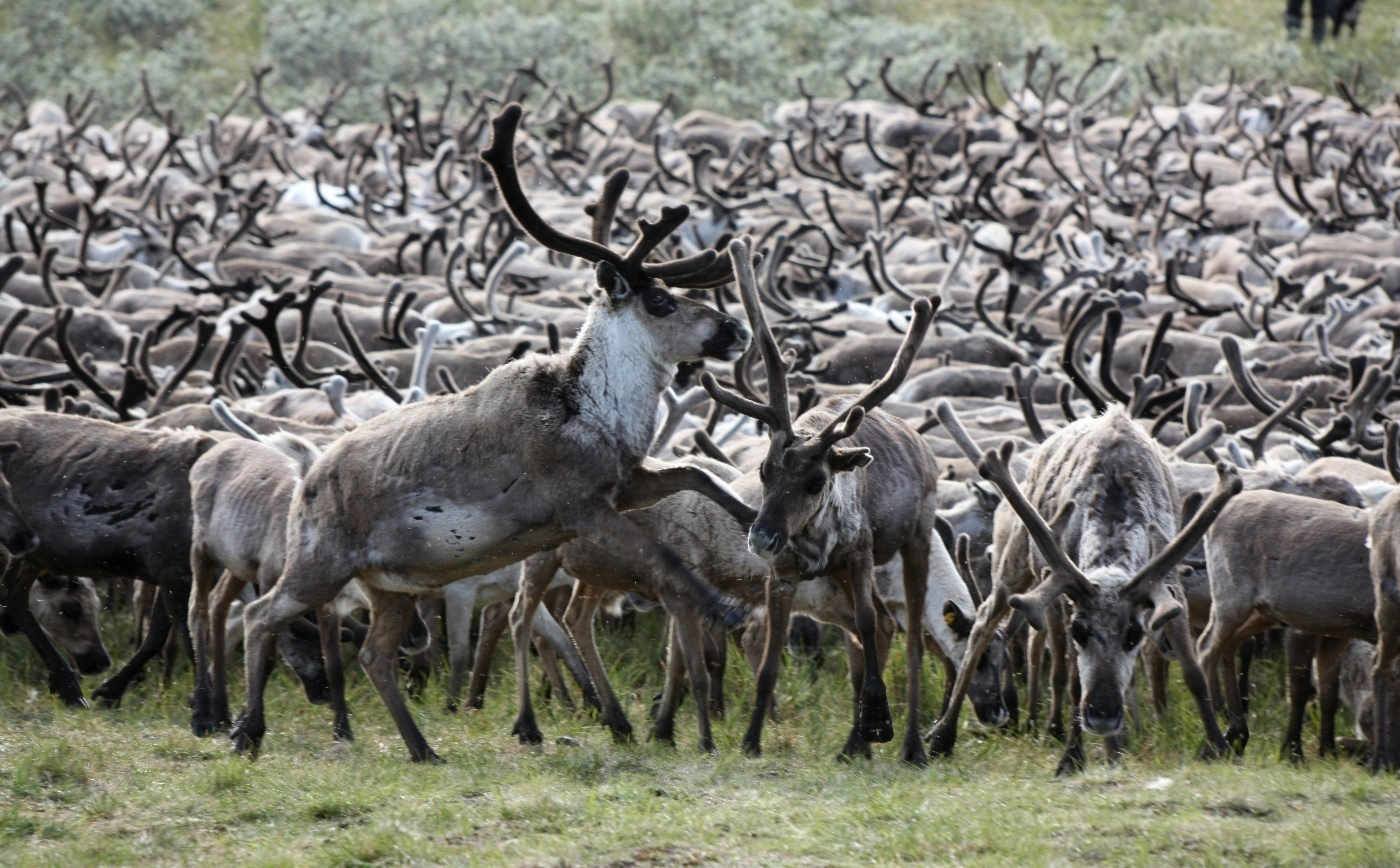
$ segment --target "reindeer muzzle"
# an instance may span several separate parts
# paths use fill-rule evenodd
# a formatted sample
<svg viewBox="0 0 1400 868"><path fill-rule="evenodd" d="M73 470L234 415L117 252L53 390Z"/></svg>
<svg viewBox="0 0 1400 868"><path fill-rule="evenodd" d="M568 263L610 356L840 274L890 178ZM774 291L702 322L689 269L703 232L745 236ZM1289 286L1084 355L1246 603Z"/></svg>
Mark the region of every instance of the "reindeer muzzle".
<svg viewBox="0 0 1400 868"><path fill-rule="evenodd" d="M718 323L715 333L702 344L702 351L708 357L726 361L736 361L748 348L752 339L752 331L746 324L736 318L725 317Z"/></svg>
<svg viewBox="0 0 1400 868"><path fill-rule="evenodd" d="M40 543L40 537L26 528L11 535L5 542L5 547L16 557L22 556L36 549Z"/></svg>
<svg viewBox="0 0 1400 868"><path fill-rule="evenodd" d="M751 553L765 560L772 560L782 551L787 541L786 534L779 530L774 529L755 523L750 529L748 536L748 547Z"/></svg>

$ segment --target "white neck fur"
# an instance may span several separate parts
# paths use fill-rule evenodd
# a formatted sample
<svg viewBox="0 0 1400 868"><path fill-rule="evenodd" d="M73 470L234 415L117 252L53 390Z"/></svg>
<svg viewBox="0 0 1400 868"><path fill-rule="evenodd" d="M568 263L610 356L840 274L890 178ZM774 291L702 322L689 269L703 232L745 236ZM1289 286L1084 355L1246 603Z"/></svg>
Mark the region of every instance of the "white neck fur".
<svg viewBox="0 0 1400 868"><path fill-rule="evenodd" d="M576 339L573 352L582 362L579 380L580 417L592 427L618 442L630 453L647 455L655 432L659 397L676 375L676 363L658 359L653 337L638 319L639 313L631 307L616 311L605 302L592 305Z"/></svg>

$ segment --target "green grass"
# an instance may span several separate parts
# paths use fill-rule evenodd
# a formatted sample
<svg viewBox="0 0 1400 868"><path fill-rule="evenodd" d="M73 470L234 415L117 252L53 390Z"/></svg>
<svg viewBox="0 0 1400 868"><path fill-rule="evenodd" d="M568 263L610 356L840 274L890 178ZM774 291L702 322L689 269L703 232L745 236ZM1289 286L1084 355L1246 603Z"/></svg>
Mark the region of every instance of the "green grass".
<svg viewBox="0 0 1400 868"><path fill-rule="evenodd" d="M1400 843L1400 781L1370 776L1350 762L1312 759L1299 769L1275 760L1284 713L1276 664L1258 663L1252 742L1243 762L1207 764L1191 761L1200 732L1178 690L1165 726L1149 716L1120 766L1106 767L1095 745L1089 772L1068 781L1053 778L1056 746L1030 737L987 736L965 726L955 758L918 771L895 762L891 745L878 747L874 762L836 763L849 720L849 699L838 651L815 678L789 665L779 689L783 720L767 729L764 758L747 759L737 750L751 681L742 661L731 659L727 696L733 713L717 727L718 757L696 753L693 716L683 705L676 749L645 741L620 745L587 716L541 701L542 748L524 748L507 735L515 707L504 648L484 713L444 713L437 683L431 684L416 713L445 764L412 766L382 706L357 668L349 671L358 742L348 746L331 744L327 711L306 705L299 690L279 673L270 685L269 734L256 764L229 756L225 738L197 739L187 731L187 671L165 691L155 670L118 711L64 709L49 700L29 649L12 641L0 649L6 677L0 687L0 862L20 864L226 863L340 865L436 862L634 864L720 862L837 864L908 861L1005 864L1015 862L1394 864ZM615 681L640 732L659 679L657 618L644 615L635 637L604 634L604 657L618 662ZM924 716L927 725L941 683L929 675ZM890 666L891 696L901 696L899 647Z"/></svg>

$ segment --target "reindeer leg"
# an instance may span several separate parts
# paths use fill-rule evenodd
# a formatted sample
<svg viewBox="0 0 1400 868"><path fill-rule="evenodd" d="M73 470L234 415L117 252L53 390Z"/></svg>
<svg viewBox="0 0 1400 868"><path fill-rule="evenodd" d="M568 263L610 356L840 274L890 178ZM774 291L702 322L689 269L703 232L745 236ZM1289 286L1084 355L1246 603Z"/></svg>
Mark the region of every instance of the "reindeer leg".
<svg viewBox="0 0 1400 868"><path fill-rule="evenodd" d="M541 668L544 672L551 697L557 697L559 702L569 711L573 711L575 707L572 697L568 689L559 666L557 653L552 646L536 635L534 641L534 646L540 659ZM537 613L547 610L547 606L542 605L537 609Z"/></svg>
<svg viewBox="0 0 1400 868"><path fill-rule="evenodd" d="M838 759L846 762L857 756L870 760L873 756L869 741L860 734L860 717L862 690L865 679L865 662L864 649L857 638L848 631L843 631L843 640L846 652L850 685L852 689L852 727Z"/></svg>
<svg viewBox="0 0 1400 868"><path fill-rule="evenodd" d="M516 662L518 713L512 732L524 744L540 744L543 738L536 721L530 693L529 670L529 651L534 615L547 587L553 579L561 560L555 550L534 555L522 562L521 577L516 597L509 614Z"/></svg>
<svg viewBox="0 0 1400 868"><path fill-rule="evenodd" d="M38 574L37 569L21 561L12 563L4 576L5 594L3 611L22 631L49 670L49 688L66 706L87 707L78 677L29 609L29 591Z"/></svg>
<svg viewBox="0 0 1400 868"><path fill-rule="evenodd" d="M471 668L471 624L474 613L477 590L475 583L470 580L448 584L443 590L445 609L445 623L448 640L449 673L447 711L456 711L462 686Z"/></svg>
<svg viewBox="0 0 1400 868"><path fill-rule="evenodd" d="M601 711L601 707L596 689L575 643L564 627L560 625L547 605L541 605L536 611L534 626L537 644L542 640L547 643L559 660L563 661L581 690L583 702L587 706Z"/></svg>
<svg viewBox="0 0 1400 868"><path fill-rule="evenodd" d="M845 581L849 585L854 611L856 631L865 654L865 678L861 693L860 734L865 740L875 743L885 743L893 739L892 717L890 711L878 653L877 624L876 612L873 600L874 590L873 561L867 545L853 557L854 562L846 572Z"/></svg>
<svg viewBox="0 0 1400 868"><path fill-rule="evenodd" d="M333 602L318 607L317 619L331 705L334 717L333 732L334 739L339 742L350 742L354 740L345 693L344 671L340 635L340 617Z"/></svg>
<svg viewBox="0 0 1400 868"><path fill-rule="evenodd" d="M212 674L214 720L215 728L219 730L227 729L231 721L227 688L227 618L233 602L247 584L234 577L232 573L226 571L212 592L213 597L209 617L210 647Z"/></svg>
<svg viewBox="0 0 1400 868"><path fill-rule="evenodd" d="M1143 662L1148 678L1153 706L1159 720L1165 720L1167 712L1167 675L1170 662L1153 635L1149 635L1143 646Z"/></svg>
<svg viewBox="0 0 1400 868"><path fill-rule="evenodd" d="M289 552L283 574L270 591L248 604L244 611L246 706L230 734L236 752L255 759L266 731L264 700L266 686L275 662L274 653L278 634L307 612L331 601L353 576L325 546L310 552L298 548Z"/></svg>
<svg viewBox="0 0 1400 868"><path fill-rule="evenodd" d="M386 591L367 584L364 589L370 599L372 619L370 628L360 652L360 662L367 675L376 688L394 720L413 762L440 762L439 758L425 740L410 711L397 684L400 647L416 613L416 599L413 595Z"/></svg>
<svg viewBox="0 0 1400 868"><path fill-rule="evenodd" d="M1064 752L1057 766L1056 776L1061 777L1081 772L1085 767L1085 758L1081 717L1081 684L1075 658L1076 654L1074 646L1070 643L1067 664L1069 671L1069 683L1071 702L1070 728Z"/></svg>
<svg viewBox="0 0 1400 868"><path fill-rule="evenodd" d="M1040 682L1048 636L1048 631L1030 629L1027 641L1026 671L1027 705L1028 712L1027 725L1027 732L1035 732L1039 724L1041 693L1041 686Z"/></svg>
<svg viewBox="0 0 1400 868"><path fill-rule="evenodd" d="M1317 637L1288 627L1285 633L1285 652L1289 708L1289 723L1280 748L1280 758L1299 763L1305 758L1301 735L1308 701L1313 693L1311 669L1317 642Z"/></svg>
<svg viewBox="0 0 1400 868"><path fill-rule="evenodd" d="M902 551L903 581L906 598L906 611L910 613L906 643L906 728L900 755L901 761L922 767L928 763L921 737L920 715L921 697L920 689L923 673L924 631L920 613L924 613L927 593L927 577L929 569L932 527L921 522L913 537Z"/></svg>
<svg viewBox="0 0 1400 868"><path fill-rule="evenodd" d="M468 708L479 709L483 707L484 695L488 682L491 662L500 639L509 624L509 607L502 601L484 607L481 614L477 643L474 655L466 705Z"/></svg>
<svg viewBox="0 0 1400 868"><path fill-rule="evenodd" d="M93 693L93 697L109 708L118 708L125 690L151 659L162 652L171 631L172 619L168 609L158 597L152 606L151 617L141 645L131 659L116 673L101 684Z"/></svg>
<svg viewBox="0 0 1400 868"><path fill-rule="evenodd" d="M675 616L668 615L666 641L667 653L665 671L665 680L663 690L656 702L653 711L654 721L650 736L651 740L664 742L674 746L674 718L681 699L684 663L682 659L682 652L675 624Z"/></svg>
<svg viewBox="0 0 1400 868"><path fill-rule="evenodd" d="M1050 657L1051 702L1047 720L1047 734L1062 744L1066 743L1066 732L1064 728L1064 697L1069 678L1069 648L1061 611L1057 610L1053 612L1047 612L1046 623Z"/></svg>
<svg viewBox="0 0 1400 868"><path fill-rule="evenodd" d="M218 579L220 567L204 546L196 542L191 551L192 584L189 603L190 609L188 619L194 647L195 688L192 700L191 728L194 734L201 737L212 734L218 727L213 688L210 672L210 644L212 632L210 622L210 594Z"/></svg>
<svg viewBox="0 0 1400 868"><path fill-rule="evenodd" d="M765 586L766 615L767 629L762 661L756 672L755 701L751 715L750 723L742 742L744 752L751 756L761 755L761 740L765 717L772 705L782 654L786 641L795 585L795 577L780 575L776 569L770 567Z"/></svg>
<svg viewBox="0 0 1400 868"><path fill-rule="evenodd" d="M603 591L577 581L573 596L564 615L564 627L573 638L598 694L603 720L618 741L626 741L632 738L633 730L622 706L611 686L605 666L597 649L593 631L596 613L603 599Z"/></svg>
<svg viewBox="0 0 1400 868"><path fill-rule="evenodd" d="M1373 746L1369 768L1374 772L1393 770L1400 766L1400 744L1392 730L1396 724L1390 712L1389 702L1392 684L1391 665L1400 649L1400 587L1389 563L1379 564L1374 577L1378 639L1371 676L1374 701Z"/></svg>
<svg viewBox="0 0 1400 868"><path fill-rule="evenodd" d="M1340 671L1343 653L1349 640L1326 637L1319 637L1317 655L1317 671L1319 710L1319 757L1336 756L1335 721L1338 703Z"/></svg>
<svg viewBox="0 0 1400 868"><path fill-rule="evenodd" d="M1195 655L1187 618L1184 614L1169 621L1165 629L1173 648L1177 650L1177 658L1183 678L1197 705L1205 733L1206 743L1201 752L1203 758L1222 757L1228 755L1229 744L1226 738L1220 731L1204 673Z"/></svg>
<svg viewBox="0 0 1400 868"><path fill-rule="evenodd" d="M727 659L728 643L728 631L723 624L716 623L709 626L704 635L704 658L711 685L710 696L710 713L713 718L723 720L725 710L723 688Z"/></svg>
<svg viewBox="0 0 1400 868"><path fill-rule="evenodd" d="M701 751L712 754L716 752L711 729L710 716L710 678L704 657L704 633L699 612L685 610L690 606L683 604L675 608L676 614L673 625L673 649L679 650L688 672L693 697L696 705L699 745Z"/></svg>

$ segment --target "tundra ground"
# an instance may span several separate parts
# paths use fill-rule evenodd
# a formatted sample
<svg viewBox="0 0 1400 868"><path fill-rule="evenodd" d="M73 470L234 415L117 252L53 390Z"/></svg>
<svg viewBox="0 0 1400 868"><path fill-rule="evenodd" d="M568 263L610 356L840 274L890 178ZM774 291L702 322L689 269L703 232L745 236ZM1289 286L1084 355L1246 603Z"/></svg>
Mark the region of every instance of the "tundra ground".
<svg viewBox="0 0 1400 868"><path fill-rule="evenodd" d="M539 706L547 743L540 749L523 748L508 734L515 706L507 650L502 647L484 712L446 714L436 681L415 708L444 765L412 766L377 696L354 664L347 671L358 741L348 747L331 744L329 711L307 705L299 689L280 671L269 688L269 735L257 763L232 758L225 738L196 739L188 730L188 669L178 669L173 688L161 689L158 665L118 710L71 710L55 705L43 689L42 671L25 644L10 640L0 652L0 864L216 863L341 865L450 862L529 864L784 863L1224 863L1393 864L1400 852L1400 780L1369 775L1350 761L1313 759L1296 768L1275 758L1286 712L1278 663L1257 661L1249 751L1240 763L1193 762L1200 731L1178 683L1165 726L1148 711L1122 765L1106 767L1095 744L1088 773L1066 781L1052 777L1058 746L1031 736L984 735L964 727L955 758L918 771L898 764L892 744L878 747L874 761L843 765L835 760L849 725L849 695L839 648L829 650L823 670L789 664L780 682L781 721L767 730L764 757L747 760L738 749L752 683L746 666L732 654L725 694L731 713L716 727L717 757L697 754L692 718L683 705L676 748L646 742L618 744L585 714L571 714L547 699ZM601 632L602 649L635 727L644 734L648 703L661 684L659 617L643 614L634 636ZM901 659L888 667L891 701L903 695ZM941 697L941 677L929 676L926 697ZM109 638L116 657L129 648L120 632ZM921 716L929 723L936 708L932 698ZM1315 753L1315 726L1305 734Z"/></svg>

